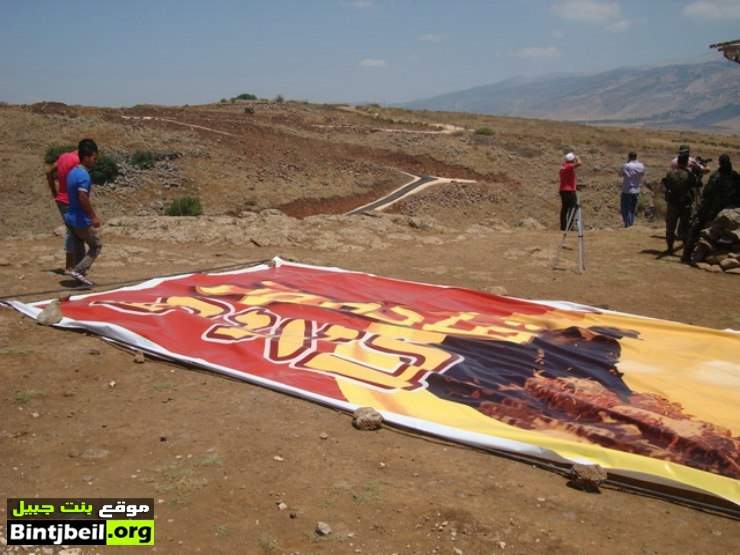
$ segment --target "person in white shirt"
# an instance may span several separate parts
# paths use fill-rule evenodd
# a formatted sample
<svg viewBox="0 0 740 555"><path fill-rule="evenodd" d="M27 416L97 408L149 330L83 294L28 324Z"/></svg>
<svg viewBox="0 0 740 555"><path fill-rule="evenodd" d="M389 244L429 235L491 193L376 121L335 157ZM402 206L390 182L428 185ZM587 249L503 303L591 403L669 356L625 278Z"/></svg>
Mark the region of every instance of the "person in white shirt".
<svg viewBox="0 0 740 555"><path fill-rule="evenodd" d="M636 212L642 178L645 176L645 166L637 160L637 154L634 152L629 152L627 161L619 170L619 175L623 177L621 199L621 212L625 228L633 225L635 221Z"/></svg>

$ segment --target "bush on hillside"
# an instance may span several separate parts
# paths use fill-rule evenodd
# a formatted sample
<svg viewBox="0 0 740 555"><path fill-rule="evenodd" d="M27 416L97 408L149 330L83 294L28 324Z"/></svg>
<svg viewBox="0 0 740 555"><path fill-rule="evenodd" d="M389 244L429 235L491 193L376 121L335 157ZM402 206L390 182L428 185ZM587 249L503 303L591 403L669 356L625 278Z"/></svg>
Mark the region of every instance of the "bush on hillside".
<svg viewBox="0 0 740 555"><path fill-rule="evenodd" d="M198 216L202 214L202 207L199 198L195 197L186 196L174 199L166 211L166 215L171 216Z"/></svg>
<svg viewBox="0 0 740 555"><path fill-rule="evenodd" d="M74 145L52 145L47 148L44 158L46 164L54 164L60 155L67 152L76 151L77 147Z"/></svg>
<svg viewBox="0 0 740 555"><path fill-rule="evenodd" d="M475 130L475 135L491 136L495 134L494 130L488 126L481 126Z"/></svg>
<svg viewBox="0 0 740 555"><path fill-rule="evenodd" d="M257 96L252 94L247 93L243 93L234 97L238 100L257 100Z"/></svg>
<svg viewBox="0 0 740 555"><path fill-rule="evenodd" d="M90 170L90 174L92 182L100 185L114 181L118 175L119 171L117 164L112 158L99 152L96 165Z"/></svg>
<svg viewBox="0 0 740 555"><path fill-rule="evenodd" d="M158 159L157 155L151 151L147 151L137 150L132 155L130 159L131 164L138 168L143 170L152 168Z"/></svg>

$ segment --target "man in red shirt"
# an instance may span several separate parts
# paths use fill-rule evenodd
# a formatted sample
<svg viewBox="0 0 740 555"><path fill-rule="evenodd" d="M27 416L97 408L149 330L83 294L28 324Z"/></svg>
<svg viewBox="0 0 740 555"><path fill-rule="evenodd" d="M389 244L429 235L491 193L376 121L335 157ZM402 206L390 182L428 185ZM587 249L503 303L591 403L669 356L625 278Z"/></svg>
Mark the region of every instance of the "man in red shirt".
<svg viewBox="0 0 740 555"><path fill-rule="evenodd" d="M46 175L50 190L62 217L64 223L64 216L68 209L69 203L67 191L67 174L81 163L77 151L71 151L60 155L55 162L47 172ZM65 237L64 247L66 255L65 271L69 271L73 269L78 261L75 260L73 244L70 230L67 229Z"/></svg>
<svg viewBox="0 0 740 555"><path fill-rule="evenodd" d="M578 202L577 198L576 175L575 169L581 165L581 161L573 152L569 152L565 156L559 172L560 178L560 186L559 190L561 198L560 227L562 231L566 230L568 220L569 212L576 210ZM571 221L572 228L574 221Z"/></svg>

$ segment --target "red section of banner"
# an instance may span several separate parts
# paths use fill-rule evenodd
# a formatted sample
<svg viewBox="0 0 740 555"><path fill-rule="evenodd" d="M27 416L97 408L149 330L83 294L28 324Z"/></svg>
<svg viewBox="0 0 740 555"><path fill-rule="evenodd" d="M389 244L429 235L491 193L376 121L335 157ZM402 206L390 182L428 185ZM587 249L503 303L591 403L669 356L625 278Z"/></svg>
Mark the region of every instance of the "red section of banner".
<svg viewBox="0 0 740 555"><path fill-rule="evenodd" d="M550 310L544 306L463 289L450 288L393 280L369 275L290 266L280 266L247 273L227 275L195 275L165 280L154 288L106 293L63 304L63 315L81 321L111 321L179 355L206 360L212 363L341 400L345 400L332 376L295 368L292 363L311 352L327 352L333 349L331 342L310 341L318 326L343 326L356 330L365 330L370 323L380 320L390 324L403 322L405 314L412 313L419 316L419 322L404 322L409 327L421 329L421 324L441 321L457 313L485 313L488 320L475 322L482 325L513 314L542 314ZM270 349L278 349L277 342L259 336L219 337L212 330L219 325L238 331L238 314L254 306L240 302L245 291L268 289L278 292L271 301L265 303L263 314L253 313L260 334L270 327L282 334L304 334L306 338L302 346L295 338L285 352L269 354ZM360 302L372 305L358 310L359 316L346 310L356 309ZM378 306L370 318L362 315L362 310ZM183 306L167 305L167 299L177 299ZM462 331L472 325L462 321L456 324ZM323 301L332 303L332 308L317 306ZM304 330L298 322L311 322ZM212 288L225 289L213 295ZM219 343L219 349L213 349L213 342Z"/></svg>

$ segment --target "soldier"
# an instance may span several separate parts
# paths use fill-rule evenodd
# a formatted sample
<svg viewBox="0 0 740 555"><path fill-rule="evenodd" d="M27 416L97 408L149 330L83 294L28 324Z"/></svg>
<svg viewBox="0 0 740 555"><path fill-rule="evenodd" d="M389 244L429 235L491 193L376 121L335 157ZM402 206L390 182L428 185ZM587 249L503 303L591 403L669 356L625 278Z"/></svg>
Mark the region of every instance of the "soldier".
<svg viewBox="0 0 740 555"><path fill-rule="evenodd" d="M672 254L676 236L685 242L688 231L692 204L700 184L695 174L689 170L689 154L687 150L681 150L677 159L677 167L669 171L662 181L665 188L665 199L667 203L666 222L666 235L667 249L666 254Z"/></svg>
<svg viewBox="0 0 740 555"><path fill-rule="evenodd" d="M710 222L715 219L720 212L727 207L740 206L740 175L732 169L731 161L728 154L724 154L719 157L719 169L711 174L707 185L703 191L701 201L684 246L683 255L681 261L689 264L694 247L699 238L701 230Z"/></svg>

